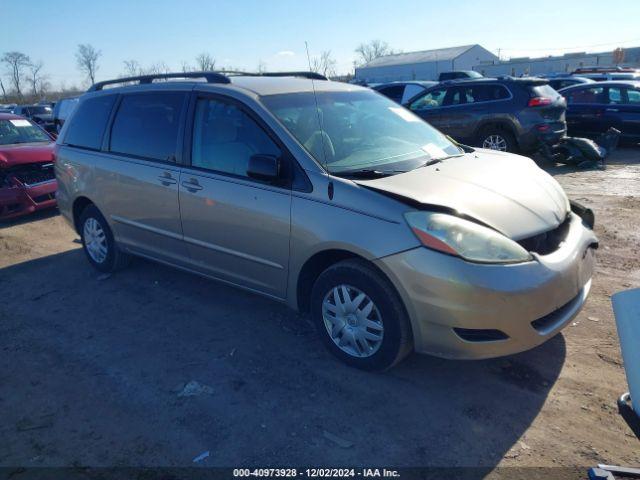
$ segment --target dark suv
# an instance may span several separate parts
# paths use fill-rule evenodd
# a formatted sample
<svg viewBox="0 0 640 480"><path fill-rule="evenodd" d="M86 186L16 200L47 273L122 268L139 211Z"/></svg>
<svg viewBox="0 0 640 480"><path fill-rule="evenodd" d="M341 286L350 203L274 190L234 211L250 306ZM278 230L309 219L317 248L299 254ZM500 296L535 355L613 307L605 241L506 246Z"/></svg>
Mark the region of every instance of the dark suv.
<svg viewBox="0 0 640 480"><path fill-rule="evenodd" d="M510 77L461 80L440 83L403 104L442 132L463 143L497 150L514 152L519 151L531 152L537 149L541 142L552 144L558 141L566 132L565 111L567 106L564 98L549 85L547 80L536 78L518 79Z"/></svg>

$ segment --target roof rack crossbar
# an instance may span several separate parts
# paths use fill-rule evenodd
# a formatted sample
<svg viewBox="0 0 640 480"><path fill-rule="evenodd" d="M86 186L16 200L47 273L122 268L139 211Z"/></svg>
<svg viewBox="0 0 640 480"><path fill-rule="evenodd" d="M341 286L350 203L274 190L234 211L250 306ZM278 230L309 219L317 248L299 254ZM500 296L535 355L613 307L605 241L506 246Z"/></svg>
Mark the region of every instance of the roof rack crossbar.
<svg viewBox="0 0 640 480"><path fill-rule="evenodd" d="M105 86L115 84L134 82L138 82L140 84L150 84L156 79L185 78L203 78L209 83L222 83L227 84L231 82L228 77L222 73L209 71L202 71L198 72L188 72L172 73L154 74L126 77L98 82L92 85L88 90L89 92L102 90Z"/></svg>

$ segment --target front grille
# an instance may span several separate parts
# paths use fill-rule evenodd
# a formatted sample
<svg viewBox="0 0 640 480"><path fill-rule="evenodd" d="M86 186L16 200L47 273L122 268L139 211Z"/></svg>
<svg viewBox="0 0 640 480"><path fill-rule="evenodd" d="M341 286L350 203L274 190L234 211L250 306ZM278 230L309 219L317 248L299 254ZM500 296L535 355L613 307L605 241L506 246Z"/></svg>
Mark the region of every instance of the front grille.
<svg viewBox="0 0 640 480"><path fill-rule="evenodd" d="M484 342L505 340L510 337L500 330L494 329L476 329L458 328L454 328L455 333L464 340L471 342Z"/></svg>
<svg viewBox="0 0 640 480"><path fill-rule="evenodd" d="M11 180L14 179L25 185L32 185L48 181L55 179L54 167L52 163L36 163L32 164L19 165L3 171L1 173L7 183L12 184Z"/></svg>
<svg viewBox="0 0 640 480"><path fill-rule="evenodd" d="M524 239L518 241L519 244L528 251L544 255L552 253L558 249L563 241L565 240L570 227L571 217L568 215L566 219L556 228L546 232Z"/></svg>

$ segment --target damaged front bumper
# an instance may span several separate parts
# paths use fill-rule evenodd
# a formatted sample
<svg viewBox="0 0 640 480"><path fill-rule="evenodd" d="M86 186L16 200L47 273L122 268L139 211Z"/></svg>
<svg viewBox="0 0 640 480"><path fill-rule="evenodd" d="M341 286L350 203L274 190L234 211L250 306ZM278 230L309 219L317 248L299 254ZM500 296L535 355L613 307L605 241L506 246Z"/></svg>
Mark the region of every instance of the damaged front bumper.
<svg viewBox="0 0 640 480"><path fill-rule="evenodd" d="M536 260L520 264L502 265L475 264L422 247L378 259L376 264L393 280L407 307L413 330L415 351L448 358L477 359L507 355L530 349L544 342L562 330L580 311L589 293L594 266L594 250L597 246L597 239L591 229L587 228L577 214L571 213L568 234L557 250L547 255L534 255Z"/></svg>
<svg viewBox="0 0 640 480"><path fill-rule="evenodd" d="M56 200L55 195L57 188L57 182L55 178L32 184L27 184L12 176L8 181L9 184L0 187L0 220L7 220L29 214L39 210L51 208L56 206Z"/></svg>

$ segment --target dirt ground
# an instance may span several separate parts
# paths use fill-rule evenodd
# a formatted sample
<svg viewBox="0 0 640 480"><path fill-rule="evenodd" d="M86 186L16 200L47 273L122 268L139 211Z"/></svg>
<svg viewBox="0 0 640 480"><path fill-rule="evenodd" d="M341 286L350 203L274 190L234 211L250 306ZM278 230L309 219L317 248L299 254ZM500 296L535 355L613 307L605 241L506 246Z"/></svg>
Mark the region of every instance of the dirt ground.
<svg viewBox="0 0 640 480"><path fill-rule="evenodd" d="M92 270L82 253L78 238L55 211L0 226L0 462L0 466L193 466L193 459L207 450L211 454L196 464L206 466L343 465L374 466L484 466L489 473L495 466L593 466L598 463L640 466L640 443L617 413L616 398L627 389L610 301L612 293L640 285L640 149L620 149L606 171L576 171L567 167L547 167L571 196L595 210L600 246L592 293L583 311L563 333L537 349L507 358L473 362L453 361L414 355L386 374L371 374L345 367L325 352L306 319L269 300L143 260L108 278Z"/></svg>

